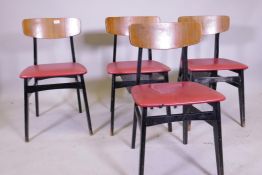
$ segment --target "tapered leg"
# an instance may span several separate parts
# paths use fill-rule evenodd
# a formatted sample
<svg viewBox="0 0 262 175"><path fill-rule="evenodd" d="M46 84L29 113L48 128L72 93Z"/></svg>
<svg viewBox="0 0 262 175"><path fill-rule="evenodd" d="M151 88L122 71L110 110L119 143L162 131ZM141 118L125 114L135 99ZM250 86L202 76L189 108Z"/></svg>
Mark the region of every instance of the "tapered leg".
<svg viewBox="0 0 262 175"><path fill-rule="evenodd" d="M75 89L77 90L77 97L78 101L79 113L82 113L82 109L81 102L80 92L79 88ZM77 82L79 82L78 79L77 75L75 78L76 83Z"/></svg>
<svg viewBox="0 0 262 175"><path fill-rule="evenodd" d="M217 83L213 83L209 86L213 89L216 90L217 88ZM211 77L217 77L217 71L213 71L212 73L211 71Z"/></svg>
<svg viewBox="0 0 262 175"><path fill-rule="evenodd" d="M217 166L217 174L220 175L224 175L223 160L223 156L222 139L222 135L221 122L220 105L218 102L214 107L214 108L216 115L216 120L214 121L213 122L214 141L215 143L216 160Z"/></svg>
<svg viewBox="0 0 262 175"><path fill-rule="evenodd" d="M38 92L35 92L35 106L36 110L35 108L36 111L36 115L38 118L39 114L39 97ZM38 85L38 81L36 78L34 84L35 82L35 86Z"/></svg>
<svg viewBox="0 0 262 175"><path fill-rule="evenodd" d="M164 74L164 76L165 82L169 82L168 72ZM171 107L167 107L166 109L167 115L171 115ZM172 123L170 123L172 122L168 123L168 131L171 132L172 132Z"/></svg>
<svg viewBox="0 0 262 175"><path fill-rule="evenodd" d="M241 126L244 127L245 125L245 102L244 87L244 72L242 69L239 73L240 79L240 86L238 88L239 96L239 100L240 114Z"/></svg>
<svg viewBox="0 0 262 175"><path fill-rule="evenodd" d="M25 132L25 141L28 142L29 142L29 118L28 120L29 116L29 105L28 107L29 102L27 101L29 101L29 97L27 92L28 80L29 79L24 79L24 116Z"/></svg>
<svg viewBox="0 0 262 175"><path fill-rule="evenodd" d="M82 74L80 77L81 78L81 82L83 91L83 95L86 111L87 119L89 130L90 135L91 135L93 134L91 120L90 116L88 103L86 90L85 85L84 79Z"/></svg>
<svg viewBox="0 0 262 175"><path fill-rule="evenodd" d="M110 109L111 115L111 136L115 135L114 134L114 116L115 100L115 75L112 75L112 79L111 92L111 105Z"/></svg>
<svg viewBox="0 0 262 175"><path fill-rule="evenodd" d="M171 113L171 107L166 107L167 116L168 114L170 117ZM171 132L172 132L172 123L170 123L172 122L168 123L168 131Z"/></svg>
<svg viewBox="0 0 262 175"><path fill-rule="evenodd" d="M144 169L145 153L145 148L146 132L146 120L147 112L147 108L143 108L142 110L141 127L141 134L140 147L140 151L139 168L139 175L143 175L144 173Z"/></svg>
<svg viewBox="0 0 262 175"><path fill-rule="evenodd" d="M134 110L133 123L132 139L132 141L131 148L134 149L135 148L136 136L137 123L137 119L136 112L135 112L137 107L136 103L134 106Z"/></svg>
<svg viewBox="0 0 262 175"><path fill-rule="evenodd" d="M187 144L188 142L188 121L183 121L183 144Z"/></svg>
<svg viewBox="0 0 262 175"><path fill-rule="evenodd" d="M187 144L188 142L188 126L189 128L188 124L189 126L189 121L187 120L183 120L183 144ZM188 106L183 106L183 114L189 113L188 112Z"/></svg>

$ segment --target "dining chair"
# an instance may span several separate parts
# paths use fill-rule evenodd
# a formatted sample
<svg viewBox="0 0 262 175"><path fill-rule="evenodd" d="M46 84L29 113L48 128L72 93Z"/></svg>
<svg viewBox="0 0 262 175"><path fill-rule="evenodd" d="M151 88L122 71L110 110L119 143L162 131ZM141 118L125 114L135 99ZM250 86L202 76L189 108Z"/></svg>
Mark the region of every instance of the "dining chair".
<svg viewBox="0 0 262 175"><path fill-rule="evenodd" d="M239 97L240 119L240 123L243 128L245 125L245 106L244 83L244 72L248 67L248 66L235 60L222 57L219 56L220 34L229 30L230 24L230 16L182 16L178 18L178 22L196 22L200 24L202 29L202 35L207 36L214 35L214 56L207 58L190 58L188 61L188 65L189 75L192 81L207 84L215 90L218 82L224 82L238 88ZM237 75L223 76L218 74L219 71L225 71L225 70L229 71ZM180 72L180 80L182 74Z"/></svg>
<svg viewBox="0 0 262 175"><path fill-rule="evenodd" d="M216 155L217 171L217 175L223 175L223 160L221 122L220 104L225 98L222 94L208 87L198 83L189 81L187 74L188 74L188 62L187 60L188 46L199 43L201 35L201 29L199 23L157 23L153 24L134 24L130 26L130 43L134 46L138 48L137 74L136 85L131 88L131 92L135 105L135 113L133 123L132 148L135 148L137 123L139 124L141 132L140 133L140 147L139 170L139 175L144 175L145 149L147 127L165 123L183 121L183 143L187 145L187 128L185 123L192 120L201 120L205 121L213 127L214 141ZM143 63L142 58L143 49L168 50L182 48L181 56L182 64L182 74L184 75L181 82L169 83L163 83L141 84L141 75ZM148 109L154 107L168 107L176 106L182 108L182 112L162 115L156 114L152 112L148 113ZM194 104L206 104L211 106L211 109L203 111L194 106ZM161 151L159 148L157 151Z"/></svg>
<svg viewBox="0 0 262 175"><path fill-rule="evenodd" d="M121 59L117 59L118 37L128 37L129 33L128 28L131 24L138 23L155 23L160 22L160 18L156 16L122 16L120 17L107 17L105 20L106 32L114 36L113 43L113 57L112 62L107 65L107 72L112 76L111 91L111 104L110 108L111 116L111 135L114 135L115 105L115 93L116 89L121 88L125 88L133 86L136 82L133 77L135 76L136 72L136 67L137 63L136 59L129 58ZM143 76L143 80L141 80L141 83L160 82L168 82L168 73L171 69L169 67L157 61L153 60L152 55L152 50L148 48L148 58L145 60L143 60L142 72ZM168 129L171 133L172 129L171 124L168 124ZM167 112L171 111L167 107ZM120 76L121 80L118 80L119 78Z"/></svg>
<svg viewBox="0 0 262 175"><path fill-rule="evenodd" d="M90 136L93 134L92 129L91 120L89 111L87 95L85 85L84 76L87 72L87 69L81 64L76 61L75 51L73 37L80 33L80 20L76 18L35 18L31 19L24 19L22 23L24 36L25 35L33 39L33 65L26 68L20 73L20 78L24 79L24 111L25 133L25 141L28 142L29 140L29 95L33 93L35 94L35 98L36 116L39 116L39 96L38 92L47 90L56 89L63 89L67 88L72 89L76 89L78 101L79 112L81 113L82 111L81 105L80 90L84 91L83 92L83 97L86 110L86 113ZM59 39L63 39L68 37L71 47L72 61L68 60L62 63L58 63L38 64L38 49L37 42L42 39L49 40ZM72 78L74 82L58 83L53 83L39 84L39 81L45 80L52 78ZM31 79L33 82L29 83Z"/></svg>

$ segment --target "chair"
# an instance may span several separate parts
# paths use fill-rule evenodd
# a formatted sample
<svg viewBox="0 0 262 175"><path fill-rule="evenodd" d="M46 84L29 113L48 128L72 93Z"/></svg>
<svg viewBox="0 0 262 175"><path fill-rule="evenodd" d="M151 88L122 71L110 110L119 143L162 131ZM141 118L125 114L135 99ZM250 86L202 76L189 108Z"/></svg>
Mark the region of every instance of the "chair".
<svg viewBox="0 0 262 175"><path fill-rule="evenodd" d="M39 107L38 92L41 91L55 89L73 88L77 90L77 94L79 110L80 114L82 112L80 94L80 88L83 92L83 95L86 111L87 120L89 128L89 132L92 136L92 129L90 116L89 111L87 96L85 87L84 76L87 72L87 69L82 65L76 62L75 51L74 47L73 36L80 34L80 20L75 18L37 18L35 19L24 19L22 23L23 27L23 31L25 35L33 38L33 46L34 64L28 67L21 72L20 78L24 79L24 95L25 129L25 141L28 142L29 140L29 101L29 94L35 93L35 98L36 116L39 116ZM71 48L72 58L72 62L59 63L43 64L38 64L37 47L37 43L38 39L61 39L63 38L69 38ZM39 85L38 82L41 80L49 79L52 78L73 78L74 82L54 84L43 84ZM34 80L34 83L29 84L30 80Z"/></svg>
<svg viewBox="0 0 262 175"><path fill-rule="evenodd" d="M204 58L188 59L188 65L189 73L192 81L198 82L202 83L207 84L215 90L218 82L225 82L238 88L239 95L240 117L241 126L244 127L245 125L245 108L244 85L244 70L248 68L248 66L233 60L228 59L219 57L219 45L220 33L227 31L229 28L230 18L227 16L182 16L178 18L178 22L197 22L201 24L202 30L202 35L215 35L214 44L214 58ZM227 76L225 77L218 75L218 71L223 71L227 70L238 74L235 76Z"/></svg>
<svg viewBox="0 0 262 175"><path fill-rule="evenodd" d="M140 85L141 69L143 65L142 58L143 49L156 49L161 50L182 48L182 52L181 56L182 62L182 75L188 75L187 54L188 46L199 43L201 34L199 23L158 23L154 24L134 24L130 26L130 42L133 46L138 47L137 78L137 85L132 87L131 92L135 105L135 113L133 123L132 148L135 148L135 144L137 121L140 125L141 133L140 146L139 175L144 175L145 144L146 138L146 131L147 127L160 124L171 122L183 121L183 143L187 145L187 122L191 120L204 120L213 127L217 167L217 175L223 175L223 170L222 137L221 128L220 101L226 99L222 94L208 87L195 82L188 81L188 76L183 76L182 82L172 83L157 83ZM182 113L178 114L156 115L152 114L148 115L148 108L155 107L168 107L166 106L172 107L173 106L182 107ZM209 104L213 109L206 111L202 111L192 105L196 104Z"/></svg>
<svg viewBox="0 0 262 175"><path fill-rule="evenodd" d="M112 75L111 96L111 105L110 109L111 113L111 135L114 135L114 124L115 102L115 90L119 88L130 87L136 84L134 77L136 73L136 69L137 61L132 60L122 61L116 61L117 47L117 41L118 37L123 36L129 36L128 28L130 24L137 23L155 23L160 21L160 18L155 16L130 16L128 17L107 17L105 21L106 28L106 32L114 36L113 55L113 62L107 65L107 70L108 74ZM152 60L152 52L149 48L148 53L148 60L143 60L143 68L142 66L143 79L140 83L159 82L168 82L168 73L170 70L170 68L163 64L159 62ZM172 127L170 123L167 130L172 131ZM122 80L117 81L118 76L122 78ZM166 109L169 110L171 109Z"/></svg>

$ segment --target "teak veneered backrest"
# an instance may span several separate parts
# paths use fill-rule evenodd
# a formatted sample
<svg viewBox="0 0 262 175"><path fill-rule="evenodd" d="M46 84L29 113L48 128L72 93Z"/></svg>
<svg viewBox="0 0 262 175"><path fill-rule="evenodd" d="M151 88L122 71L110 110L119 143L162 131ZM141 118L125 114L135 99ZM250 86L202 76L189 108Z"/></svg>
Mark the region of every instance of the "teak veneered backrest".
<svg viewBox="0 0 262 175"><path fill-rule="evenodd" d="M199 24L197 23L184 23L180 22L182 23L165 23L143 24L134 24L130 26L130 43L134 46L141 48L162 49L172 49L185 47L191 45L196 44L200 41L201 35L201 28Z"/></svg>
<svg viewBox="0 0 262 175"><path fill-rule="evenodd" d="M35 38L48 39L52 39L65 38L76 35L80 33L80 20L76 18L36 18L32 19L24 19L22 23L23 25L23 31L25 35Z"/></svg>
<svg viewBox="0 0 262 175"><path fill-rule="evenodd" d="M182 16L178 18L179 23L180 22L197 22L201 24L202 30L202 35L206 35L213 34L221 33L226 31L229 30L230 22L230 20L229 16Z"/></svg>
<svg viewBox="0 0 262 175"><path fill-rule="evenodd" d="M160 22L160 18L156 16L126 16L124 17L107 17L105 21L106 25L106 32L111 33L109 34L117 35L128 36L129 34L128 28L131 24L138 23L155 23Z"/></svg>

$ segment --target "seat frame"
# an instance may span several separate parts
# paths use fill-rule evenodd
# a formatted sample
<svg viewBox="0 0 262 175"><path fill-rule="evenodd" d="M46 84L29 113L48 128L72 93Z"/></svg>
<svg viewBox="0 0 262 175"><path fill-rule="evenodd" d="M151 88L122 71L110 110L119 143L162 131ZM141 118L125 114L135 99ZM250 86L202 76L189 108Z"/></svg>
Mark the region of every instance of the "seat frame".
<svg viewBox="0 0 262 175"><path fill-rule="evenodd" d="M213 130L216 156L217 172L218 175L223 175L224 173L223 159L222 136L221 122L220 101L216 102L208 103L213 109L209 111L201 111L192 105L182 105L183 110L181 114L172 114L170 109L166 115L148 115L148 107L139 107L136 103L134 106L133 130L132 135L131 148L133 149L135 148L137 124L138 122L141 133L140 131L140 145L139 168L139 175L143 175L144 173L145 152L146 134L146 129L147 127L165 123L169 123L181 121L183 122L183 143L187 145L188 139L188 122L194 120L201 120L205 121L212 126ZM182 81L189 81L188 72L188 55L187 57L188 47L186 46L182 47L181 58L182 63L181 65ZM142 56L143 48L139 47L138 52L137 72L136 81L137 85L141 85L141 70ZM160 107L165 107L164 105Z"/></svg>
<svg viewBox="0 0 262 175"><path fill-rule="evenodd" d="M81 101L80 94L80 88L83 92L83 96L86 113L87 121L89 129L89 134L91 135L93 134L91 121L88 102L86 90L85 85L84 77L83 73L78 75L66 76L56 76L36 78L24 78L24 113L25 135L25 141L29 143L29 100L30 94L34 93L35 95L35 105L36 115L38 118L39 114L39 96L38 92L47 90L58 89L76 89L77 91L77 95L79 112L82 113ZM75 79L75 82L64 83L48 84L43 84L39 85L38 82L42 80L48 79L52 79L50 78L71 78ZM37 42L37 38L33 36L33 51L34 65L38 65ZM72 58L72 63L76 63L75 51L74 46L73 36L69 36ZM34 82L30 84L30 80L34 80Z"/></svg>

